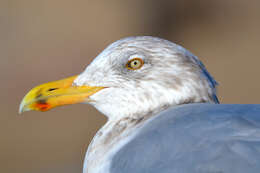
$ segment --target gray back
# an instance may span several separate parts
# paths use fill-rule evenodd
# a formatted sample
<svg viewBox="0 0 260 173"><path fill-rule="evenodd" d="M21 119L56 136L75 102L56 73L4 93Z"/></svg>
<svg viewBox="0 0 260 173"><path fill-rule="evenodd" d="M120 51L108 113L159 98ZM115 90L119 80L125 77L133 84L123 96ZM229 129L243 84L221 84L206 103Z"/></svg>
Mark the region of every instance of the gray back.
<svg viewBox="0 0 260 173"><path fill-rule="evenodd" d="M161 113L155 118L143 126L139 134L119 151L113 158L110 173L260 173L260 105L235 105L213 104L188 104L169 109Z"/></svg>

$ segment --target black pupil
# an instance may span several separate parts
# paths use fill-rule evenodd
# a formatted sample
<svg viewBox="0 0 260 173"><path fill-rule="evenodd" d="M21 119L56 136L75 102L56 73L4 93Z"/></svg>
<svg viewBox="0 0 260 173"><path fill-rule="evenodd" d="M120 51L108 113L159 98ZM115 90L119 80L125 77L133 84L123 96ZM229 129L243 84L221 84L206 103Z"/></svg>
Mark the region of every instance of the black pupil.
<svg viewBox="0 0 260 173"><path fill-rule="evenodd" d="M140 67L141 63L139 60L133 60L131 61L127 64L129 68L131 68L136 69Z"/></svg>

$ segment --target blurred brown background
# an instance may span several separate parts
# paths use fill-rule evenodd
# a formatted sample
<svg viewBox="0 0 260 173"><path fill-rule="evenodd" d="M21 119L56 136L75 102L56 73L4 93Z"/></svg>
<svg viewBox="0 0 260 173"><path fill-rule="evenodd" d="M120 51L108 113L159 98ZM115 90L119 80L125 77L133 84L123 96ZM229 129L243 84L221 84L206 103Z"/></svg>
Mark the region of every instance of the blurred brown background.
<svg viewBox="0 0 260 173"><path fill-rule="evenodd" d="M162 37L182 45L200 58L219 83L219 95L221 103L259 103L260 92L259 68L260 58L260 38L259 34L260 28L260 1L230 0L207 1L203 0L192 1L186 0L161 0L127 0L123 1L109 0L78 0L74 1L62 0L0 0L0 76L1 80L0 91L1 95L0 106L1 110L0 121L0 173L81 173L85 152L92 137L105 121L105 117L91 107L83 104L61 107L45 113L35 112L25 112L22 117L17 114L20 101L29 89L38 84L59 79L79 73L86 67L97 54L109 44L123 37L137 35L150 35Z"/></svg>

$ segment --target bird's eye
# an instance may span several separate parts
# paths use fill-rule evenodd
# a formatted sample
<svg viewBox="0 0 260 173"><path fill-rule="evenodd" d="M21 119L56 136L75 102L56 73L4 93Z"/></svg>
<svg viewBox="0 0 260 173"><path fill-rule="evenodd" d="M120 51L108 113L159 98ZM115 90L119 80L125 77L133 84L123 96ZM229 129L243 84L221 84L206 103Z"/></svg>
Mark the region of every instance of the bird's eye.
<svg viewBox="0 0 260 173"><path fill-rule="evenodd" d="M142 59L140 58L134 58L130 60L129 60L126 65L126 68L130 70L135 70L140 69L143 65L144 63Z"/></svg>

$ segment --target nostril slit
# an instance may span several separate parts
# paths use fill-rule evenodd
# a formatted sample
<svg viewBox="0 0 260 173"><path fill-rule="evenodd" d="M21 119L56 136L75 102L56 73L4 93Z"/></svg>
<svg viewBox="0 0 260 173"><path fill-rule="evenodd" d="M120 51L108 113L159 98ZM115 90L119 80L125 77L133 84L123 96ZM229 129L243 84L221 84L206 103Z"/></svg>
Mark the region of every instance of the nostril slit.
<svg viewBox="0 0 260 173"><path fill-rule="evenodd" d="M57 88L52 88L48 89L48 91L51 91L59 89Z"/></svg>

